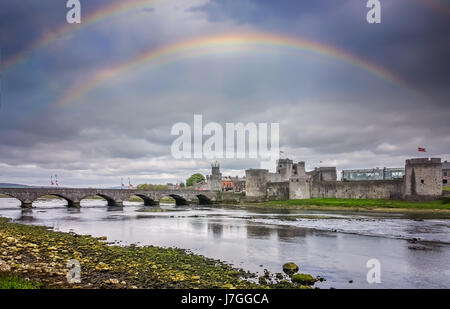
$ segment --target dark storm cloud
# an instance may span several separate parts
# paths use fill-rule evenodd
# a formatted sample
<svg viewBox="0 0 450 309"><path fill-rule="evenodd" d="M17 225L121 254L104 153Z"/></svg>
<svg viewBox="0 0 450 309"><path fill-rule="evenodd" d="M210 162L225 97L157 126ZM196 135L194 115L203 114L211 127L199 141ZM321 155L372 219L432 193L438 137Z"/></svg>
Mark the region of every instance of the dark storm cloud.
<svg viewBox="0 0 450 309"><path fill-rule="evenodd" d="M173 124L181 121L192 125L194 114L203 114L204 124L211 122L280 122L281 145L287 154L297 160L306 160L309 168L324 158L339 168L378 166L382 164L401 166L405 158L415 155L417 146L427 146L434 155L448 155L450 108L448 104L449 61L447 56L450 52L448 19L416 2L397 1L391 2L383 1L382 25L370 25L365 22L365 0L320 1L220 0L199 6L197 1L186 10L166 12L174 16L158 16L161 10L148 10L138 18L112 19L67 36L34 53L29 61L4 73L2 77L2 108L0 112L0 180L42 184L47 175L57 173L70 185L118 184L121 176L133 176L137 182L162 182L185 178L194 172L209 173L209 160L174 160L169 153L174 136L169 134ZM191 37L230 31L238 32L250 29L300 36L337 47L389 69L423 93L423 98L348 64L306 52L263 54L256 53L194 58L158 68L139 66L98 85L67 106L59 106L57 102L67 89L87 80L100 70L122 63L151 48ZM25 49L45 33L65 25L65 2L55 1L3 1L0 5L0 41L6 57ZM241 174L246 167L259 168L257 160L221 160L224 175ZM82 1L83 14L112 3L108 0Z"/></svg>
<svg viewBox="0 0 450 309"><path fill-rule="evenodd" d="M55 32L67 25L66 18L66 14L69 9L65 7L67 1L61 0L41 0L37 1L33 0L3 0L0 4L0 43L2 47L4 60L13 55L30 49L34 44L42 39L45 34ZM81 1L81 11L82 17L87 16L98 9L121 1L116 0L92 0L90 1Z"/></svg>
<svg viewBox="0 0 450 309"><path fill-rule="evenodd" d="M414 0L382 1L382 23L375 25L368 24L365 19L368 10L365 5L366 1L354 0L330 1L326 0L310 1L283 0L279 1L261 0L213 0L192 10L204 12L211 22L233 20L241 24L252 24L270 31L299 35L346 50L390 70L419 90L434 98L434 103L441 106L447 104L446 95L436 97L436 92L450 84L450 61L447 57L450 53L450 20L446 14L427 5L426 1Z"/></svg>

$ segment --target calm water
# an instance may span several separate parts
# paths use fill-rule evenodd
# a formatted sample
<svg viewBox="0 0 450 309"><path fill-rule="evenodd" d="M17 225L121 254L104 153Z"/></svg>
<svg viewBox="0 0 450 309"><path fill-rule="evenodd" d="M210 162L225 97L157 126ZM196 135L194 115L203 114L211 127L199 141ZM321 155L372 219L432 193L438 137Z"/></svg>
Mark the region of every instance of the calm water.
<svg viewBox="0 0 450 309"><path fill-rule="evenodd" d="M50 226L58 230L98 236L106 235L109 241L119 241L124 244L133 243L185 248L208 257L219 259L245 269L262 274L264 269L280 273L283 262L292 261L299 265L301 272L322 276L327 280L315 285L324 288L450 288L450 220L393 214L379 214L320 211L281 211L275 212L234 209L216 207L162 205L156 213L152 208L129 202L124 208L108 207L100 200L83 200L81 209L67 209L62 200L50 200L35 202L33 210L22 210L16 199L0 199L0 216L10 217L16 222ZM367 260L377 258L381 264L381 284L370 284L366 282Z"/></svg>

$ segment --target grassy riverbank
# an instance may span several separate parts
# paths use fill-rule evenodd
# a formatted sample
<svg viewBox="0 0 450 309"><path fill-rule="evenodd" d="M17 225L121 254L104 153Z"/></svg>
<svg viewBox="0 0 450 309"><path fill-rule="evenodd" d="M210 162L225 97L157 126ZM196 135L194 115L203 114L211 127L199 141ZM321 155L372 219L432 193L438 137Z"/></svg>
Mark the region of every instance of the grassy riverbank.
<svg viewBox="0 0 450 309"><path fill-rule="evenodd" d="M311 199L305 199L278 201L271 201L260 203L251 203L244 205L247 207L263 208L282 209L288 209L335 210L362 210L385 211L427 211L450 212L450 199L445 198L441 200L426 202L417 202L398 200L363 199L351 199L329 198L313 198Z"/></svg>
<svg viewBox="0 0 450 309"><path fill-rule="evenodd" d="M288 277L266 273L263 277L258 278L255 274L236 269L222 262L191 253L185 250L173 248L163 248L152 246L139 247L134 245L126 246L121 246L106 244L104 239L70 233L57 232L45 227L11 223L5 218L0 218L0 287L45 288L226 288L302 288L309 287L291 283ZM68 272L67 263L71 258L79 261L81 265L81 284L67 284L66 276Z"/></svg>
<svg viewBox="0 0 450 309"><path fill-rule="evenodd" d="M35 282L21 278L8 272L0 272L0 289L39 289L43 287L42 283Z"/></svg>

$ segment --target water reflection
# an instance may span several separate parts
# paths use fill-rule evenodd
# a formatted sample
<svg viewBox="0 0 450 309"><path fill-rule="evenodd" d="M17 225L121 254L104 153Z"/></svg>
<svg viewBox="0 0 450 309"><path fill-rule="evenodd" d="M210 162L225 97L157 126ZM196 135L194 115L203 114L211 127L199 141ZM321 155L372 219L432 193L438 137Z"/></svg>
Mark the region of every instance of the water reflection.
<svg viewBox="0 0 450 309"><path fill-rule="evenodd" d="M223 231L223 226L220 220L217 222L212 223L208 222L207 227L208 233L213 235L213 238L218 239L219 239L222 237Z"/></svg>
<svg viewBox="0 0 450 309"><path fill-rule="evenodd" d="M303 237L305 237L310 231L309 229L303 228L290 229L285 227L286 228L283 228L277 229L277 235L279 240L284 241L289 241L294 238Z"/></svg>
<svg viewBox="0 0 450 309"><path fill-rule="evenodd" d="M266 239L270 238L271 234L274 232L273 229L267 226L262 225L248 224L246 229L248 238L253 238Z"/></svg>
<svg viewBox="0 0 450 309"><path fill-rule="evenodd" d="M79 214L81 213L81 209L80 208L72 207L68 207L67 210L68 213L73 214Z"/></svg>
<svg viewBox="0 0 450 309"><path fill-rule="evenodd" d="M189 221L190 226L192 227L194 231L199 232L204 230L205 226L205 222L198 220L197 220L194 219Z"/></svg>
<svg viewBox="0 0 450 309"><path fill-rule="evenodd" d="M124 206L107 206L106 208L107 212L123 212Z"/></svg>
<svg viewBox="0 0 450 309"><path fill-rule="evenodd" d="M20 220L24 222L33 222L34 220L32 209L26 208L22 208L21 211L21 215Z"/></svg>

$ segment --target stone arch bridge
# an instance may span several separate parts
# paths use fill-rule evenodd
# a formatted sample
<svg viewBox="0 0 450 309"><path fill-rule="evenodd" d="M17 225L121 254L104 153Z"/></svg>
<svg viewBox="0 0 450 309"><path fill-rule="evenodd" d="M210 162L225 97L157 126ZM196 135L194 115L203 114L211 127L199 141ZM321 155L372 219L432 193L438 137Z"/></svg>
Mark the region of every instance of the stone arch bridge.
<svg viewBox="0 0 450 309"><path fill-rule="evenodd" d="M69 207L80 207L80 201L85 198L91 196L99 196L103 198L108 202L108 206L123 206L123 201L132 196L138 196L144 200L144 205L149 206L158 205L161 198L167 197L171 197L175 199L177 205L187 205L191 203L204 205L216 203L220 201L221 192L212 191L182 190L147 190L113 189L98 189L88 188L84 189L78 188L0 188L0 193L4 194L13 198L20 200L22 207L31 207L33 202L40 197L47 195L51 195L59 197L67 201Z"/></svg>

